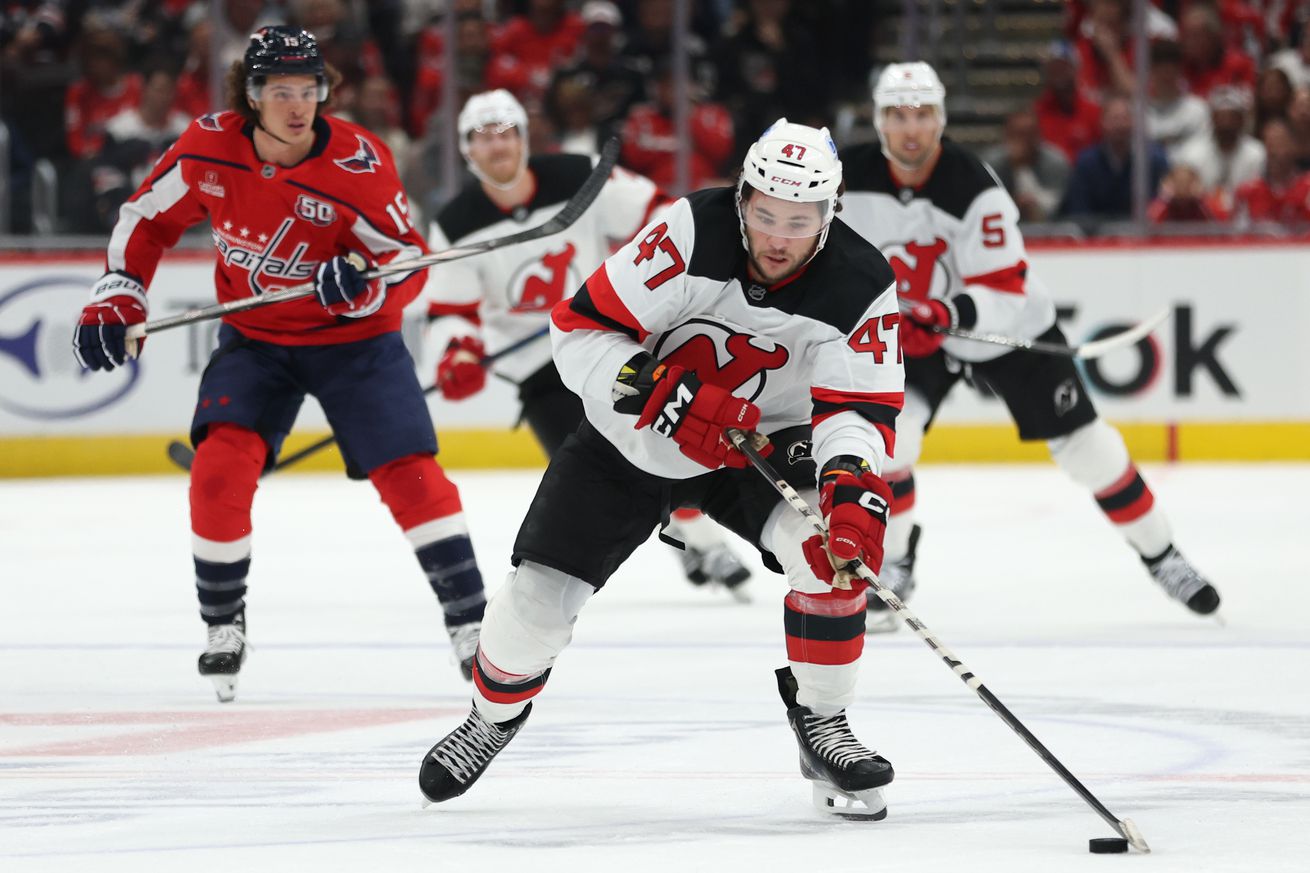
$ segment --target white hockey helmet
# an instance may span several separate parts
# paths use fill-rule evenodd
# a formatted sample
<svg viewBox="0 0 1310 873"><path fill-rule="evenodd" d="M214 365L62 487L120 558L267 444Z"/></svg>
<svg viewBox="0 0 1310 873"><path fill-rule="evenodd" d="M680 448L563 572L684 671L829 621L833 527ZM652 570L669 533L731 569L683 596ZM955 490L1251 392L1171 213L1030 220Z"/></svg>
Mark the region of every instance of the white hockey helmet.
<svg viewBox="0 0 1310 873"><path fill-rule="evenodd" d="M842 166L837 154L837 148L826 127L818 129L779 118L748 150L737 186L736 201L744 246L749 250L745 228L749 226L759 231L782 237L798 238L820 235L815 254L824 246L832 219L836 212L842 180ZM814 203L819 207L812 222L796 224L771 222L764 225L743 202L743 187L748 184L757 191L784 201Z"/></svg>
<svg viewBox="0 0 1310 873"><path fill-rule="evenodd" d="M946 123L945 89L933 67L925 61L890 64L881 72L873 91L875 127L881 139L885 110L892 107L905 106L915 108L929 106L936 107L943 129Z"/></svg>
<svg viewBox="0 0 1310 873"><path fill-rule="evenodd" d="M472 173L484 182L498 188L507 189L518 183L526 166L529 152L528 141L528 118L524 107L507 89L497 89L492 91L475 94L467 100L458 117L459 148ZM469 155L469 137L474 132L500 133L510 128L518 128L522 145L520 168L514 179L506 185L488 179Z"/></svg>

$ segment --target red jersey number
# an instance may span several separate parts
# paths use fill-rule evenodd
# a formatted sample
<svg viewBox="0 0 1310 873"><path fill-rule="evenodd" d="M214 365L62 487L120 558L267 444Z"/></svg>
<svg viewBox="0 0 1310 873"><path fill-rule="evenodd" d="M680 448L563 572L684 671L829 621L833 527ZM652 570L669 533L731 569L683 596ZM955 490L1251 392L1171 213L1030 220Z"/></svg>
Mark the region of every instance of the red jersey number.
<svg viewBox="0 0 1310 873"><path fill-rule="evenodd" d="M866 352L873 355L876 364L882 364L889 347L893 345L896 347L896 363L902 363L901 349L897 340L897 328L901 316L895 312L871 318L854 332L847 344L856 352Z"/></svg>
<svg viewBox="0 0 1310 873"><path fill-rule="evenodd" d="M662 252L670 258L671 262L667 267L647 280L644 285L650 290L654 290L669 280L685 271L685 263L672 240L667 237L667 223L661 223L652 229L643 240L638 243L638 254L633 263L637 265L645 261L653 260L658 252Z"/></svg>
<svg viewBox="0 0 1310 873"><path fill-rule="evenodd" d="M1003 217L999 212L983 216L982 223L983 234L982 239L985 248L999 248L1004 246L1006 241L1005 227L1002 223Z"/></svg>

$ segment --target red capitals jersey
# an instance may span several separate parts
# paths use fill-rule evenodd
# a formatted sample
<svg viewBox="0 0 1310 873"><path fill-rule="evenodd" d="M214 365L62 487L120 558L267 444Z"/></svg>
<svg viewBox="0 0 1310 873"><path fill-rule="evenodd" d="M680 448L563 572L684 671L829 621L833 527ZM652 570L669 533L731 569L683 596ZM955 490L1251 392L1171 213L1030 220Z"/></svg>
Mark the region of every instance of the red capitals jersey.
<svg viewBox="0 0 1310 873"><path fill-rule="evenodd" d="M408 221L408 206L388 148L365 129L332 117L315 119L316 142L307 157L292 168L262 162L254 150L251 125L233 111L200 116L161 159L141 187L122 208L108 247L106 269L131 275L148 287L163 253L189 227L209 217L218 257L214 275L219 303L267 293L311 281L320 263L338 255L359 251L380 264L417 257L427 252L424 240ZM362 318L335 317L324 310L313 297L240 312L223 318L249 338L286 345L333 344L360 340L399 329L403 307L421 291L425 270L383 278L385 297L380 307Z"/></svg>

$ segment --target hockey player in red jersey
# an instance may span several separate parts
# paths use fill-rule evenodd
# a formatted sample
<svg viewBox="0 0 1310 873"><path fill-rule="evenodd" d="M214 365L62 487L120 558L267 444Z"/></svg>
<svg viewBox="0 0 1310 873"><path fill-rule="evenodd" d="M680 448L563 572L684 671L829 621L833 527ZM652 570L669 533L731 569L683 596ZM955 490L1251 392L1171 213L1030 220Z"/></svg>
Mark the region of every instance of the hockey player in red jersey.
<svg viewBox="0 0 1310 873"><path fill-rule="evenodd" d="M468 328L451 341L440 360L436 380L446 400L460 400L483 390L488 373L479 361L488 349L504 348L548 330L551 307L574 292L616 245L628 242L634 233L671 202L649 179L616 168L594 205L567 230L548 238L446 266L432 275L427 288L430 315L464 315ZM461 149L475 178L438 212L428 239L435 250L507 235L543 222L558 212L592 171L593 161L585 156L561 154L528 157L526 111L508 91L498 90L471 96L458 117ZM550 344L543 334L540 340L495 363L496 374L517 384L522 419L528 423L546 454L551 457L584 418L581 402L562 382L550 355ZM695 511L678 511L670 524L669 535L687 546L680 553L686 575L693 584L719 584L740 597L749 574L713 523Z"/></svg>
<svg viewBox="0 0 1310 873"><path fill-rule="evenodd" d="M822 810L878 820L887 814L881 788L893 780L891 764L859 743L846 720L863 648L866 584L833 573L857 555L875 572L882 562L882 539L891 492L879 474L894 446L894 418L903 400L893 273L883 256L837 219L842 166L828 133L782 119L749 149L737 187L702 190L680 200L597 269L573 298L557 304L551 315L555 360L564 383L582 398L587 419L554 455L515 541L512 575L489 603L475 663L474 709L465 722L433 747L420 766L420 789L430 801L446 801L465 792L524 724L583 606L674 507L695 506L758 547L767 565L788 578L784 623L788 667L779 671L779 685L800 750L801 767ZM769 436L779 471L822 509L832 533L826 545L725 438L730 426Z"/></svg>
<svg viewBox="0 0 1310 873"><path fill-rule="evenodd" d="M1090 491L1104 513L1138 552L1150 574L1168 594L1202 616L1214 612L1221 601L1217 592L1176 549L1167 519L1130 458L1120 433L1098 416L1073 360L942 335L932 327L953 327L1064 344L1053 303L1029 268L1014 202L985 164L942 135L945 125L945 91L932 67L923 62L890 65L882 74L874 91L875 121L881 143L850 147L841 152L848 186L844 219L862 236L885 252L896 272L902 310L902 347L905 353L906 401L897 425L897 449L886 473L894 494L882 579L905 600L914 588L913 569L920 529L912 520L916 496L912 469L936 412L965 369L1004 400L1024 440L1045 440L1060 468ZM880 600L871 597L870 609L879 612L872 629L895 629L895 619Z"/></svg>
<svg viewBox="0 0 1310 873"><path fill-rule="evenodd" d="M370 281L360 275L367 266L414 258L427 250L407 217L408 206L387 147L362 128L322 114L338 75L325 65L312 34L295 27L268 27L254 34L244 56L229 73L230 111L202 116L192 123L122 210L108 247L106 270L81 315L74 342L77 359L88 369L113 369L127 361L126 328L146 321L149 286L161 256L189 226L209 218L218 255L214 278L219 302L249 297L312 280L316 296L225 316L218 344L202 377L190 434L197 451L191 471L191 524L197 593L209 640L198 669L214 681L220 700L231 700L247 650L244 596L251 555L251 506L261 472L272 464L306 394L317 397L347 459L366 473L412 545L443 609L457 659L468 676L486 599L456 490L435 460L436 440L420 386L399 333L402 309L422 288L424 270Z"/></svg>

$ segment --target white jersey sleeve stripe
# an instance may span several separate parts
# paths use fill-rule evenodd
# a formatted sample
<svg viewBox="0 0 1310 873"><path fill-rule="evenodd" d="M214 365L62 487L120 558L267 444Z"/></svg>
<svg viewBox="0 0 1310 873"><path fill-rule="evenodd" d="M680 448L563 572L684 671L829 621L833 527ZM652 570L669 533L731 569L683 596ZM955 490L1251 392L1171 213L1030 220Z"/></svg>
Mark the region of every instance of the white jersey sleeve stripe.
<svg viewBox="0 0 1310 873"><path fill-rule="evenodd" d="M120 217L113 230L107 249L107 267L109 271L125 271L127 267L127 251L142 220L151 221L174 206L186 196L189 190L183 175L180 160L166 173L155 181L149 190L136 199L124 203L120 211Z"/></svg>

